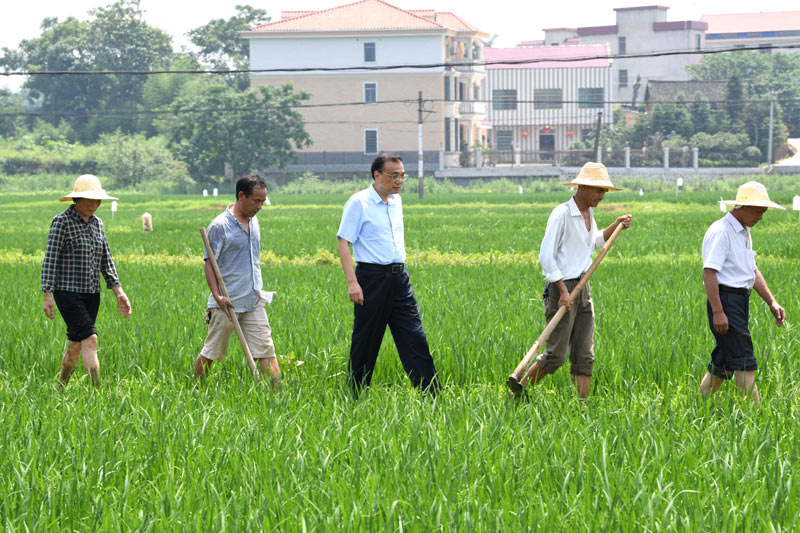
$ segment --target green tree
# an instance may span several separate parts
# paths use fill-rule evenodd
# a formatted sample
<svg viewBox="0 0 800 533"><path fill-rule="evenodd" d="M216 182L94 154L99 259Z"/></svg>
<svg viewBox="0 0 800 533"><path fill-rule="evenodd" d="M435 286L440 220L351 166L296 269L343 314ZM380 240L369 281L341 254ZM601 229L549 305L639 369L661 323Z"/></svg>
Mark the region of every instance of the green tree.
<svg viewBox="0 0 800 533"><path fill-rule="evenodd" d="M215 19L202 26L188 32L189 39L199 50L196 55L199 62L208 66L215 70L240 69L249 69L249 44L247 40L241 38L240 32L245 31L252 27L269 22L270 18L265 10L254 8L248 5L236 5L236 15L228 19ZM249 85L249 77L245 74L227 77L232 83L243 89Z"/></svg>
<svg viewBox="0 0 800 533"><path fill-rule="evenodd" d="M90 11L93 21L80 21L72 17L60 23L57 18L45 18L41 26L42 32L39 37L22 41L17 51L11 51L4 64L6 70L23 69L33 72L40 71L147 70L168 63L172 54L170 37L162 31L151 27L144 22L138 0L119 0L115 3ZM142 92L146 76L119 75L32 75L25 83L26 88L44 97L43 109L49 122L55 124L63 117L70 117L83 142L92 141L102 132L118 129L133 130L138 122L124 116L140 109Z"/></svg>
<svg viewBox="0 0 800 533"><path fill-rule="evenodd" d="M739 73L734 72L728 79L726 85L726 107L730 120L732 126L735 127L739 124L742 118L743 112L745 95L741 77Z"/></svg>
<svg viewBox="0 0 800 533"><path fill-rule="evenodd" d="M650 126L652 131L660 132L665 137L671 135L673 132L684 137L688 137L692 134L694 127L684 93L678 93L675 103L659 103L654 106L651 118L651 122Z"/></svg>
<svg viewBox="0 0 800 533"><path fill-rule="evenodd" d="M175 117L159 121L159 125L170 139L170 146L177 155L189 165L193 174L205 178L223 175L226 163L232 167L234 179L253 169L284 165L292 159L294 149L307 146L312 142L303 125L302 116L293 109L310 96L306 93L294 91L290 84L280 87L264 86L257 90L238 91L218 80L202 85L196 94L179 97L170 108Z"/></svg>
<svg viewBox="0 0 800 533"><path fill-rule="evenodd" d="M15 135L19 121L18 113L22 113L23 109L22 100L19 94L12 93L9 89L4 88L0 88L0 136L5 137L10 137Z"/></svg>
<svg viewBox="0 0 800 533"><path fill-rule="evenodd" d="M689 111L693 127L691 133L706 132L713 133L711 113L711 107L707 98L698 90L695 94L690 106Z"/></svg>

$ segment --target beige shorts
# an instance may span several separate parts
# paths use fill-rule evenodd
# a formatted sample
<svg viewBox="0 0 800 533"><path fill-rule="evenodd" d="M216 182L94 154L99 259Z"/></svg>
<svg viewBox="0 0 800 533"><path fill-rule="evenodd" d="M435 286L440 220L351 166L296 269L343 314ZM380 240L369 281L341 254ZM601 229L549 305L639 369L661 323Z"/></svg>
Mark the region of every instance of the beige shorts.
<svg viewBox="0 0 800 533"><path fill-rule="evenodd" d="M271 337L271 328L264 307L262 306L252 311L237 313L238 319L254 359L276 358L273 341ZM208 335L200 354L209 360L218 361L224 360L227 350L229 338L234 329L233 323L222 310L215 308L209 308Z"/></svg>
<svg viewBox="0 0 800 533"><path fill-rule="evenodd" d="M563 365L569 352L570 366L570 374L591 376L593 372L594 357L593 342L595 319L591 290L587 282L568 311L547 339L545 351L538 357L537 361L542 369L551 372ZM547 284L544 301L546 319L548 323L558 310L559 291L555 284ZM578 279L565 281L566 288L571 292L578 282Z"/></svg>

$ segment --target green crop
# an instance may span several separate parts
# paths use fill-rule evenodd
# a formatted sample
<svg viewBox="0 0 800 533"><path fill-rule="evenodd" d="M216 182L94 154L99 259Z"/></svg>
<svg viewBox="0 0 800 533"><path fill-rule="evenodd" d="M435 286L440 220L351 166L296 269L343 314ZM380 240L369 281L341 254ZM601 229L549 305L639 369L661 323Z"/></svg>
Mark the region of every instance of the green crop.
<svg viewBox="0 0 800 533"><path fill-rule="evenodd" d="M284 377L279 393L254 384L234 338L227 357L197 389L191 381L192 366L205 336L204 308L208 293L202 269L200 227L208 224L228 200L199 197L124 195L113 220L107 202L99 209L123 285L133 304L133 317L121 319L109 291L104 291L98 323L102 388L94 391L80 372L62 393L54 385L65 341L64 321L44 318L39 284L41 259L51 218L66 206L50 198L9 193L0 199L0 267L4 281L0 297L0 519L5 530L261 530L302 531L701 530L786 531L800 527L799 363L800 247L797 213L769 211L752 232L758 265L789 319L778 329L762 300L753 295L750 324L760 368L756 379L764 402L760 409L739 398L731 383L709 401L701 401L696 390L714 343L707 326L700 251L705 228L722 215L715 201L735 197L735 187L723 190L638 195L638 191L609 194L594 215L601 227L628 211L634 215L632 230L623 232L590 282L597 312L595 376L589 401L578 402L566 366L531 391L531 401L518 406L507 400L504 381L544 327L538 249L550 210L570 192L428 194L422 202L408 192L404 197L409 270L444 391L434 402L411 389L387 332L370 392L356 402L344 384L353 314L337 255L335 236L346 195L269 195L274 205L261 211L263 284L278 295L267 309ZM142 233L140 214L152 213L155 232ZM776 201L791 205L790 187L770 193Z"/></svg>

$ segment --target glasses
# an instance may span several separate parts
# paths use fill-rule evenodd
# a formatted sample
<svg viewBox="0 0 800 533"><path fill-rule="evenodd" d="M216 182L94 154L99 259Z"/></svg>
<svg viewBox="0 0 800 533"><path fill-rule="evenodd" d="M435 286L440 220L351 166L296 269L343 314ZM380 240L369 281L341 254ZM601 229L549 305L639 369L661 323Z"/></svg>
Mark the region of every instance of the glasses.
<svg viewBox="0 0 800 533"><path fill-rule="evenodd" d="M393 174L386 173L382 171L378 171L382 174L390 178L394 181L403 181L406 177L405 173L391 173Z"/></svg>

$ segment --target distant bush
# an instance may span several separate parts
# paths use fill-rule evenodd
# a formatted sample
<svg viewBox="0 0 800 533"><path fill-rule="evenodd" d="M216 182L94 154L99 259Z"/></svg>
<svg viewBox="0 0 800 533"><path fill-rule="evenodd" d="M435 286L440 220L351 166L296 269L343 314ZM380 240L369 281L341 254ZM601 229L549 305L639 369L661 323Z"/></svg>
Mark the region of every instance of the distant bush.
<svg viewBox="0 0 800 533"><path fill-rule="evenodd" d="M160 137L147 138L142 134L129 135L118 132L102 134L98 142L90 148L96 153L99 171L112 179L114 187L141 190L143 185L148 184L148 190L168 192L186 192L187 187L195 183L189 174L186 164L176 159L166 145L166 141Z"/></svg>

